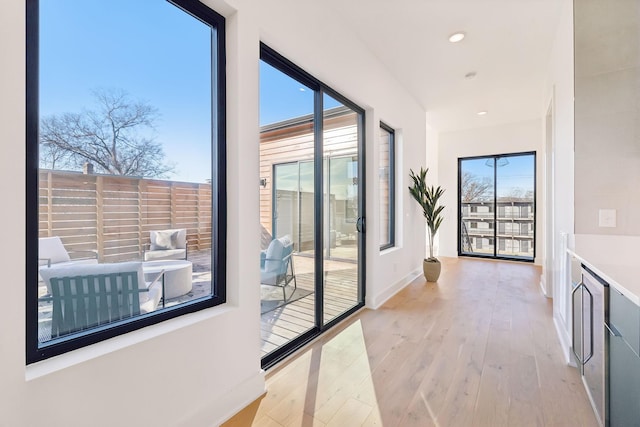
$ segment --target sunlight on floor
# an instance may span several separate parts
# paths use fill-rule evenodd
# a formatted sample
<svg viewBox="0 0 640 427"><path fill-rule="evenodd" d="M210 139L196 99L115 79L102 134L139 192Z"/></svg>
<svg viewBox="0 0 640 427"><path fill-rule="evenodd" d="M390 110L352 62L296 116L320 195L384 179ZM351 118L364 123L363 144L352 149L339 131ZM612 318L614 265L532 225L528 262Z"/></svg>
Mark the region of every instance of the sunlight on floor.
<svg viewBox="0 0 640 427"><path fill-rule="evenodd" d="M359 319L323 344L317 344L304 351L296 358L288 362L285 369L275 371L269 374L269 389L263 398L256 403L249 417L235 417L223 426L321 426L382 425L381 419L361 322Z"/></svg>

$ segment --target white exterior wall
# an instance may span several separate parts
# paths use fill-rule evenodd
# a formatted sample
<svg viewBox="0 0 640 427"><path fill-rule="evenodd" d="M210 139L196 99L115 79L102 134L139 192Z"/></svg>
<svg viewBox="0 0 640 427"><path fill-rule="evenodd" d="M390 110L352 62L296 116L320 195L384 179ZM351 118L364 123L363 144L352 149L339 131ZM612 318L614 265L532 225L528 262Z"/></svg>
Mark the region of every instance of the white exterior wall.
<svg viewBox="0 0 640 427"><path fill-rule="evenodd" d="M0 15L0 49L2 53L0 114L3 133L0 149L0 183L5 209L0 210L7 244L1 249L0 268L3 273L3 308L0 312L0 384L0 426L98 426L126 425L190 426L215 426L264 392L264 378L260 368L259 301L259 188L259 122L258 118L259 44L261 40L366 110L368 239L367 244L367 304L377 306L418 273L425 246L424 238L414 232L425 228L420 211L404 190L409 168L419 168L425 161L426 121L424 112L367 50L345 27L337 24L331 15L315 9L320 3L277 0L268 2L205 0L227 18L228 142L228 238L227 242L228 304L165 322L76 351L25 367L25 185L25 5L23 1L4 2ZM398 130L398 215L398 247L380 254L379 241L376 137L379 119Z"/></svg>

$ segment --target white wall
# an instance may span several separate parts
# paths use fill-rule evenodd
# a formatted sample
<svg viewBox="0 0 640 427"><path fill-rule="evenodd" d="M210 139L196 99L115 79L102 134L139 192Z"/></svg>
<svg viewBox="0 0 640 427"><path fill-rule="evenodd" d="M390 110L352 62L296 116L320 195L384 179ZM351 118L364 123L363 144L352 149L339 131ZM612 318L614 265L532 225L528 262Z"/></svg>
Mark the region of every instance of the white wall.
<svg viewBox="0 0 640 427"><path fill-rule="evenodd" d="M573 98L574 94L573 57L573 4L571 0L563 0L563 7L550 58L545 89L546 95L541 108L541 115L545 115L550 102L553 106L553 140L551 153L545 149L545 156L553 156L553 180L552 201L553 221L545 221L553 226L551 244L546 247L545 276L552 281L545 286L553 293L554 319L568 361L569 326L570 328L568 289L563 276L563 270L566 259L561 234L572 234L574 229L574 115Z"/></svg>
<svg viewBox="0 0 640 427"><path fill-rule="evenodd" d="M533 151L537 152L537 189L543 188L542 165L540 159L540 153L542 149L542 120L530 120L523 122L451 132L439 133L438 147L439 183L446 191L442 202L446 207L444 211L445 218L439 232L439 255L457 257L457 218L458 158L465 157ZM536 229L536 264L541 261L541 242L544 236ZM544 208L541 198L537 197L536 217L539 222Z"/></svg>
<svg viewBox="0 0 640 427"><path fill-rule="evenodd" d="M331 11L316 10L314 20L298 19L297 16L313 16L299 10L299 2L280 0L252 6L252 10L261 18L260 39L265 43L296 64L367 110L366 120L367 234L366 304L370 307L377 307L419 274L424 251L424 237L415 233L416 229L425 230L420 210L408 199L408 192L404 191L410 168L419 168L425 161L426 120L424 111L363 45L349 33L345 33L348 23L341 22ZM395 248L380 252L379 223L378 140L380 120L396 130L398 150L396 178L397 243ZM305 1L304 6L322 6L310 1Z"/></svg>
<svg viewBox="0 0 640 427"><path fill-rule="evenodd" d="M640 16L638 0L623 0L612 2L601 2L593 0L576 2L575 11L575 222L575 233L589 234L640 235L640 192L637 187L640 182L640 109L638 105L640 98L639 86L640 78ZM617 214L617 227L599 227L599 209L615 209Z"/></svg>
<svg viewBox="0 0 640 427"><path fill-rule="evenodd" d="M367 110L367 198L368 220L367 265L367 303L375 307L415 275L424 252L424 238L414 230L425 230L420 213L402 190L409 168L417 168L425 162L425 113L346 28L331 15L314 9L323 5L310 1L278 0L267 2L235 0L206 0L227 17L228 75L228 239L227 244L228 304L182 317L25 367L25 243L25 199L24 195L25 155L25 5L23 1L4 2L0 14L0 49L3 65L0 69L0 114L3 139L0 148L0 183L5 209L0 210L0 219L5 226L5 244L0 251L0 269L3 273L3 308L0 312L0 415L0 426L97 426L126 425L214 426L263 392L265 383L260 368L259 299L259 264L246 261L259 258L258 169L258 68L260 39ZM377 216L377 145L373 142L380 119L399 130L400 142L398 193L399 247L380 255Z"/></svg>

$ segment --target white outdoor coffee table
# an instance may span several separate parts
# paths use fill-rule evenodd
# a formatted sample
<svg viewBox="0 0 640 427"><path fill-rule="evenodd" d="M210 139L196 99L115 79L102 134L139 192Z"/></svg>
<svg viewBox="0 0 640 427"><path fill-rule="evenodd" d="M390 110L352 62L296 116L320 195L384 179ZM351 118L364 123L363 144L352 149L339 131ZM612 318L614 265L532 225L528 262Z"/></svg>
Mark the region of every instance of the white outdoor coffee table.
<svg viewBox="0 0 640 427"><path fill-rule="evenodd" d="M192 262L184 260L160 260L156 261L143 262L143 271L145 276L145 280L150 281L161 271L165 271L164 276L165 300L171 299L189 293L192 289Z"/></svg>

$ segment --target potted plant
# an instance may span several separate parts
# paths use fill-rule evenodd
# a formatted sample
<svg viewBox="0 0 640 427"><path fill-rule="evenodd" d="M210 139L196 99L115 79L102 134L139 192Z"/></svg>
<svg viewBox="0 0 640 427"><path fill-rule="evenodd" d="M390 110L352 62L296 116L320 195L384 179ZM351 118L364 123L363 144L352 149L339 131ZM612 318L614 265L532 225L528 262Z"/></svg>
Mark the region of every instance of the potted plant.
<svg viewBox="0 0 640 427"><path fill-rule="evenodd" d="M427 169L421 167L420 172L416 175L413 170L410 170L410 177L413 182L412 186L408 187L411 195L418 203L423 210L423 214L427 223L429 243L429 258L423 260L423 270L425 277L428 282L434 282L438 280L441 269L441 262L433 255L433 240L443 220L442 213L444 206L438 204L440 198L443 194L445 190L440 187L427 186L426 179Z"/></svg>

